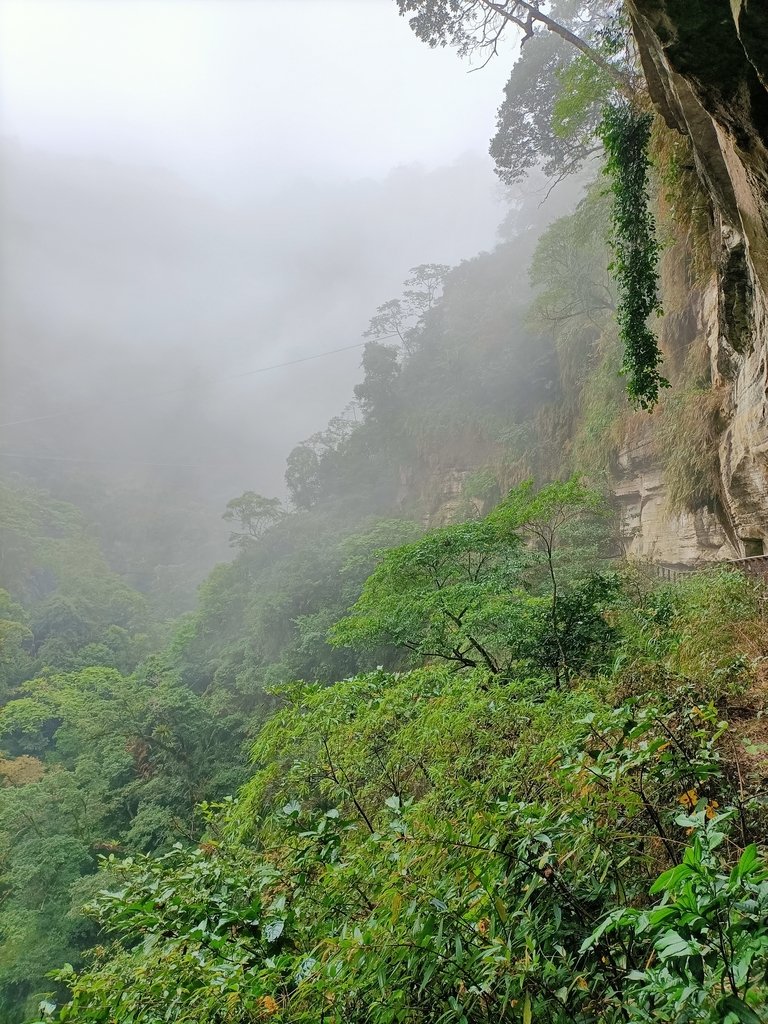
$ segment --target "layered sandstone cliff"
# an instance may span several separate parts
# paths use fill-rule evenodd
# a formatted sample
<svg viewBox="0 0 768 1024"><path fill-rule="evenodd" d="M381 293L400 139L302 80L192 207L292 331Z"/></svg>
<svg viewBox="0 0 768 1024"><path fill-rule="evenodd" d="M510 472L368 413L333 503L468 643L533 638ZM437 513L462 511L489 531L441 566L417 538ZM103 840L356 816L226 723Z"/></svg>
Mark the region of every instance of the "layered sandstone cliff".
<svg viewBox="0 0 768 1024"><path fill-rule="evenodd" d="M674 516L664 509L664 483L652 461L644 463L625 450L617 492L623 505L629 550L675 562L720 557L731 550L743 555L768 551L768 251L768 6L761 0L628 0L628 7L653 102L670 127L690 137L698 173L712 203L715 276L710 286L690 297L690 313L709 347L713 385L721 399L722 429L719 442L720 484L712 509Z"/></svg>

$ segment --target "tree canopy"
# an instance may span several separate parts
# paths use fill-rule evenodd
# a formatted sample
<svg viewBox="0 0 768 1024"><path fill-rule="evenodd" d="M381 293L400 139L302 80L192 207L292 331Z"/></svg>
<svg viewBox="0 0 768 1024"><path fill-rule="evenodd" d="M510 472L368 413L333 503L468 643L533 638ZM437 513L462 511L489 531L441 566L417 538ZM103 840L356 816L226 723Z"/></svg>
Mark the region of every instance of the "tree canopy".
<svg viewBox="0 0 768 1024"><path fill-rule="evenodd" d="M627 49L628 36L620 16L620 4L614 0L564 0L547 6L522 0L463 0L397 0L399 13L407 18L414 33L431 47L453 45L462 56L473 56L485 62L510 50L511 36L521 49L512 71L498 115L497 130L490 147L500 177L509 184L520 180L531 168L542 165L547 174L560 177L577 169L588 156L600 149L596 133L604 103L613 95L633 92L636 78Z"/></svg>
<svg viewBox="0 0 768 1024"><path fill-rule="evenodd" d="M556 684L574 668L581 668L606 640L602 615L612 596L612 582L586 565L596 552L574 545L574 527L602 512L601 496L576 480L533 491L530 484L519 487L486 518L432 531L415 543L388 551L365 584L350 616L333 626L330 636L332 644L366 648L387 643L403 647L418 657L446 661L464 669L482 667L494 674L511 670L513 665L529 665L534 671L546 665L553 670Z"/></svg>
<svg viewBox="0 0 768 1024"><path fill-rule="evenodd" d="M267 498L252 491L246 491L240 497L232 499L228 502L223 518L228 521L240 524L240 531L230 534L230 545L238 547L242 547L260 538L267 529L278 521L282 514L281 502L279 498Z"/></svg>

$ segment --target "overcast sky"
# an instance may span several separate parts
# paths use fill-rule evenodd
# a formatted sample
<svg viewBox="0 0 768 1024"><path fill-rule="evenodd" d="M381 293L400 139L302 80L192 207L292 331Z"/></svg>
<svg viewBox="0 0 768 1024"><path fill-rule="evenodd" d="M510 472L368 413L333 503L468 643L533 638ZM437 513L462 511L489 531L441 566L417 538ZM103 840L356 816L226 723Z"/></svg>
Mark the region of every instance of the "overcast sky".
<svg viewBox="0 0 768 1024"><path fill-rule="evenodd" d="M467 150L485 154L510 62L501 58L475 73L450 50L429 50L398 15L395 0L0 0L0 81L3 135L59 152L157 164L182 172L192 182L227 192L283 180L286 175L379 176L400 163L422 162L430 167L449 162Z"/></svg>
<svg viewBox="0 0 768 1024"><path fill-rule="evenodd" d="M3 430L3 449L55 458L198 462L200 486L211 486L211 464L230 466L216 487L228 496L246 488L276 493L288 451L346 406L361 375L359 350L237 381L237 373L357 343L377 305L396 295L410 267L423 262L455 263L491 246L505 207L486 151L512 58L508 55L473 74L452 50L430 50L414 36L392 0L0 0L0 334L2 341L3 422L67 410L68 415ZM160 400L153 397L191 382L195 391Z"/></svg>

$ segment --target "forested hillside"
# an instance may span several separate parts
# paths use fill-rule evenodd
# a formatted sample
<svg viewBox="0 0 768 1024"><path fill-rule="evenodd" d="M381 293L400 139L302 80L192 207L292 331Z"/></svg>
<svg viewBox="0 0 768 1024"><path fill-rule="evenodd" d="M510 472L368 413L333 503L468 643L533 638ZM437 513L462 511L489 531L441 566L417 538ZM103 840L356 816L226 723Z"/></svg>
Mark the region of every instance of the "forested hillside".
<svg viewBox="0 0 768 1024"><path fill-rule="evenodd" d="M7 896L2 961L6 1020L24 1019L49 988L43 975L93 943L98 930L79 908L103 883L94 875L101 855L152 852L205 834L205 822L192 814L197 803L234 793L247 774L247 742L279 699L268 691L289 679L330 682L381 666L405 666L409 660L387 640L359 652L329 646L326 633L356 599L381 550L416 539L442 496L432 492L436 460L450 460L464 443L464 467L476 466L449 515L458 520L491 503L501 491L489 463L505 450L503 436L536 407L527 380L518 385L515 366L530 364L536 393L545 397L558 387L553 345L526 325L530 287L523 275L516 290L507 287L521 242L530 253L535 241L529 231L458 267L426 266L412 271L402 295L374 315L360 383L353 407L290 454L287 469L288 503L244 495L226 509L233 559L219 566L201 588L197 610L174 623L174 576L134 570L137 550L151 553L146 534L132 542L130 492L116 494L112 513L99 491L81 492L82 506L101 522L88 524L76 508L14 478L3 488L4 678L2 727L6 796L2 798ZM159 563L169 562L162 503L154 515ZM471 322L488 358L479 359L463 339ZM390 342L399 329L406 341L402 354ZM40 870L40 835L46 835L45 871ZM508 396L518 386L518 401L509 411ZM174 528L191 529L176 513ZM146 513L132 518L141 528Z"/></svg>
<svg viewBox="0 0 768 1024"><path fill-rule="evenodd" d="M0 1022L372 1024L442 1024L693 1021L757 1024L768 1019L768 914L765 582L720 559L662 582L653 561L635 558L622 491L638 447L663 481L664 531L712 517L738 556L766 530L754 453L738 463L735 438L751 436L740 384L762 339L759 228L738 249L712 161L686 119L673 117L670 93L717 121L729 106L686 49L693 14L672 3L396 0L420 40L473 57L504 59L503 39L519 43L490 149L509 201L496 246L453 265L426 261L404 270L400 292L383 291L360 340L360 378L337 415L287 453L284 489L253 487L222 502L217 517L172 477L158 493L61 467L5 475L0 493ZM738 109L759 137L767 98L759 69ZM723 14L723 39L755 31L746 3ZM188 605L194 574L217 557L218 563Z"/></svg>

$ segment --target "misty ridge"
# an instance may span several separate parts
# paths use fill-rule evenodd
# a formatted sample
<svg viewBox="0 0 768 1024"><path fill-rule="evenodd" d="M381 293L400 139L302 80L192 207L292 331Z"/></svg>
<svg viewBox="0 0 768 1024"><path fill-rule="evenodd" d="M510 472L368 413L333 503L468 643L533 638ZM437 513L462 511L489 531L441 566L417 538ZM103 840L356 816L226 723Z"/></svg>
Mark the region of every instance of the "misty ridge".
<svg viewBox="0 0 768 1024"><path fill-rule="evenodd" d="M147 560L185 567L190 589L217 560L229 557L221 512L229 499L247 489L285 497L285 459L294 446L318 431L353 400L368 321L380 304L399 295L411 267L427 261L451 266L494 246L500 235L543 225L574 200L566 188L542 204L546 185L532 179L516 197L495 180L486 160L468 154L444 168L397 167L379 180L298 179L270 193L254 188L249 196L230 202L185 184L177 173L101 160L56 156L6 140L2 165L2 304L3 472L12 478L17 473L88 509L95 522L121 521L126 538L110 556L115 567L135 582L145 577ZM193 535L140 556L139 533L160 514L192 516L197 525Z"/></svg>
<svg viewBox="0 0 768 1024"><path fill-rule="evenodd" d="M143 4L97 10L90 5L25 7L7 1L1 10L10 40L3 79L7 114L0 124L0 304L3 474L19 474L88 509L92 521L112 523L120 505L143 512L119 516L125 532L157 511L185 510L199 522L195 543L152 555L172 565L193 561L196 581L219 559L229 557L221 514L228 500L246 490L285 497L285 457L349 405L360 378L364 332L379 305L400 295L411 268L428 262L452 267L494 247L502 234L546 224L571 206L579 189L561 188L543 204L549 186L544 175L511 189L500 184L487 157L477 152L486 130L472 120L504 75L503 63L472 76L446 53L424 68L422 49L385 3L339 6L336 31L316 4L295 3L269 9L275 32L288 31L298 13L300 32L292 34L300 75L273 54L260 28L264 4L156 6L154 21ZM65 37L83 57L79 65L57 71ZM115 568L135 574L138 553L127 540ZM377 31L381 47L365 56L354 40L364 31ZM126 52L110 62L112 32L124 28ZM131 76L128 55L146 72L146 82ZM526 282L528 255L521 254L516 283ZM312 82L313 104L303 109L304 83ZM167 51L181 28L183 46ZM106 45L92 41L100 26Z"/></svg>
<svg viewBox="0 0 768 1024"><path fill-rule="evenodd" d="M0 1024L768 1024L768 458L766 451L768 253L768 16L756 2L651 0L0 0Z"/></svg>
<svg viewBox="0 0 768 1024"><path fill-rule="evenodd" d="M252 483L268 493L281 491L284 459L290 449L348 403L359 372L360 353L351 352L241 380L221 378L358 343L376 306L398 292L410 266L424 262L454 263L492 245L503 210L489 169L481 159L469 157L430 173L416 167L395 169L380 181L324 182L298 179L275 194L258 194L232 207L195 192L170 173L52 157L6 145L3 166L3 375L5 420L64 413L52 420L20 425L5 433L5 447L21 453L103 460L103 472L126 473L128 461L186 464L185 482L196 480L221 499Z"/></svg>

